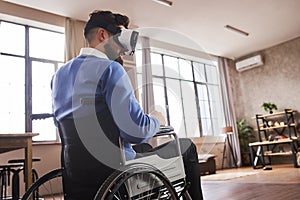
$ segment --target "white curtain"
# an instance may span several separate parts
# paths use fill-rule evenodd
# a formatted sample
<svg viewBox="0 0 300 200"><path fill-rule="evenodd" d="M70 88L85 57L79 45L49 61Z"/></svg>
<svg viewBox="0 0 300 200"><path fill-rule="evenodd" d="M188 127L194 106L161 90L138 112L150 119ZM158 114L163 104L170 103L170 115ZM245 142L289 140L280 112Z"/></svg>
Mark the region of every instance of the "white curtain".
<svg viewBox="0 0 300 200"><path fill-rule="evenodd" d="M233 149L233 153L237 162L237 166L241 166L241 158L238 134L236 123L236 119L235 110L234 104L232 96L232 89L230 81L229 70L229 59L219 57L218 60L219 69L221 82L224 109L226 126L232 126L233 132L228 138L231 144ZM229 167L231 167L235 166L231 157L231 155L229 147L227 145L226 150L226 161Z"/></svg>
<svg viewBox="0 0 300 200"><path fill-rule="evenodd" d="M81 48L86 46L85 38L84 37L83 32L85 24L85 22L72 19L68 18L66 18L65 23L65 39L66 43L65 54L65 61L68 61L77 56L78 56L79 53Z"/></svg>

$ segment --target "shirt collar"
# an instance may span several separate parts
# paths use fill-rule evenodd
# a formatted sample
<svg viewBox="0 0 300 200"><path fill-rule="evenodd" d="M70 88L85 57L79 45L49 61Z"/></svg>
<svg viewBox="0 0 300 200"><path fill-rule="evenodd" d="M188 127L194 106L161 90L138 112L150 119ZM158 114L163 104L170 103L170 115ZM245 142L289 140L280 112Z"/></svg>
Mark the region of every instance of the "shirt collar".
<svg viewBox="0 0 300 200"><path fill-rule="evenodd" d="M81 48L80 53L80 55L89 56L95 56L100 58L104 58L108 59L108 57L102 52L94 48L86 47L88 48Z"/></svg>

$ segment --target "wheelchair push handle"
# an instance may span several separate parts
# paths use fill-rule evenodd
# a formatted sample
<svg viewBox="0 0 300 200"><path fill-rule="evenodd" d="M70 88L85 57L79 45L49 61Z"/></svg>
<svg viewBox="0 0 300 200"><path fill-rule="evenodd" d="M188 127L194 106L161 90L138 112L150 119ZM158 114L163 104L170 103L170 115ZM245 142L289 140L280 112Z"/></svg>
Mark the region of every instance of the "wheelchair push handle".
<svg viewBox="0 0 300 200"><path fill-rule="evenodd" d="M32 120L38 120L50 118L54 117L55 116L51 113L40 113L38 114L31 114L30 117Z"/></svg>

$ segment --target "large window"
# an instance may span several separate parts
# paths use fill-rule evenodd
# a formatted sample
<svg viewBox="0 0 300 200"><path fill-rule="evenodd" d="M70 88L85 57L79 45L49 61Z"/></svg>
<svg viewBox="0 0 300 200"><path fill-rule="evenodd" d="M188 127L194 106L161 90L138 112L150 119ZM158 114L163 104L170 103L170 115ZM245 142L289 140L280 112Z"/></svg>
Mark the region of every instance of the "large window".
<svg viewBox="0 0 300 200"><path fill-rule="evenodd" d="M153 83L154 103L157 110L162 111L167 120L168 124L173 126L180 137L197 137L205 135L217 135L221 133L221 129L224 125L224 111L222 103L221 92L218 69L216 65L212 62L199 62L157 53L151 51L150 55L151 65L143 65L147 67L151 66L152 78ZM142 74L141 66L142 66L141 60L142 53L137 51L137 67L138 65L137 75L139 82L141 86Z"/></svg>
<svg viewBox="0 0 300 200"><path fill-rule="evenodd" d="M31 120L31 114L44 113L52 113L50 81L52 76L58 67L61 66L64 60L64 33L51 30L47 30L20 24L13 23L4 21L0 21L0 65L1 69L0 80L0 84L2 95L0 102L1 133L12 133L35 132L41 134L33 139L39 141L54 141L58 139L55 127L52 119L42 120Z"/></svg>

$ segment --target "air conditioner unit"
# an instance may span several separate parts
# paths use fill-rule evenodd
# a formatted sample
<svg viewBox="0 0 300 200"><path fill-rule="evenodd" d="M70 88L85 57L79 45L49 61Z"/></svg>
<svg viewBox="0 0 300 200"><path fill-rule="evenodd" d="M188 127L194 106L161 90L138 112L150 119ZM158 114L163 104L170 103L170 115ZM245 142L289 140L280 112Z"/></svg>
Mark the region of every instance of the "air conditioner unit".
<svg viewBox="0 0 300 200"><path fill-rule="evenodd" d="M256 67L263 65L263 61L261 55L257 55L252 57L236 62L236 70L240 72L243 71Z"/></svg>

